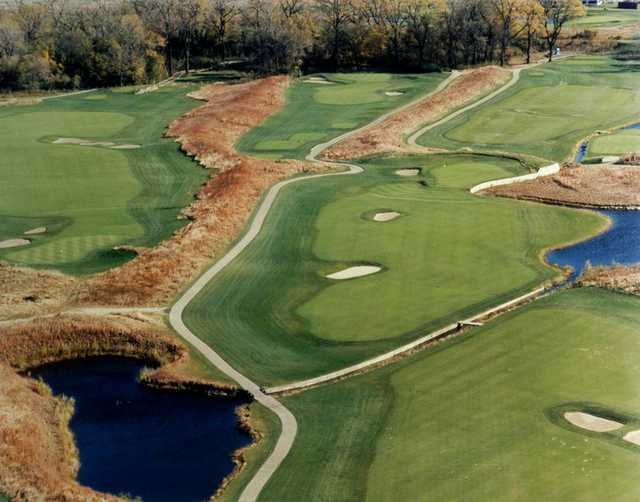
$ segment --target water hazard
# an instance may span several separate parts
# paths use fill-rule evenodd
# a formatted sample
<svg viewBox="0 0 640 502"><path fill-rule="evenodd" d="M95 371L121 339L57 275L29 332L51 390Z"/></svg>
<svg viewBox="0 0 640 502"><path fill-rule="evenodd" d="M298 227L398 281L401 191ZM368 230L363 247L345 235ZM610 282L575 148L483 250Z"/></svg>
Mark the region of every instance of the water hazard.
<svg viewBox="0 0 640 502"><path fill-rule="evenodd" d="M552 264L564 267L568 266L575 270L572 279L580 275L584 270L588 263L594 266L608 266L616 264L629 265L640 263L640 211L601 211L601 213L609 217L612 221L612 225L608 231L596 237L567 248L551 252L547 256L547 261Z"/></svg>
<svg viewBox="0 0 640 502"><path fill-rule="evenodd" d="M75 398L76 411L71 423L80 455L81 464L79 482L99 491L142 498L144 502L167 501L193 502L206 500L214 493L221 482L234 468L231 458L233 451L250 443L250 437L238 429L235 410L242 400L207 396L188 392L176 392L155 390L138 383L137 376L146 363L122 357L102 357L45 365L31 372L34 377L41 377L56 393Z"/></svg>

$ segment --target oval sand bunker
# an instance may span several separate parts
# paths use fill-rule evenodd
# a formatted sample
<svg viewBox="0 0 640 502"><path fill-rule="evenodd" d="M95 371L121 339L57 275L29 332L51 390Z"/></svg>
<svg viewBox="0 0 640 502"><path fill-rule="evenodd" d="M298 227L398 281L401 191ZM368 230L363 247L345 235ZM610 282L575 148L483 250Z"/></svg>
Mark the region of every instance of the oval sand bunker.
<svg viewBox="0 0 640 502"><path fill-rule="evenodd" d="M414 168L410 168L408 169L400 169L395 171L396 174L400 176L416 176L420 173L420 169Z"/></svg>
<svg viewBox="0 0 640 502"><path fill-rule="evenodd" d="M400 213L393 211L389 211L391 212L384 212L378 213L373 217L374 221L379 222L386 222L391 221L401 216Z"/></svg>
<svg viewBox="0 0 640 502"><path fill-rule="evenodd" d="M326 276L327 278L335 280L343 280L366 276L379 272L381 269L381 267L375 266L355 266L346 269Z"/></svg>
<svg viewBox="0 0 640 502"><path fill-rule="evenodd" d="M36 235L43 234L47 232L47 228L45 227L39 227L24 232L24 235Z"/></svg>
<svg viewBox="0 0 640 502"><path fill-rule="evenodd" d="M30 241L26 239L10 239L8 240L0 241L0 249L5 249L23 246L29 245Z"/></svg>
<svg viewBox="0 0 640 502"><path fill-rule="evenodd" d="M640 430L635 430L626 434L623 438L626 441L634 444L640 446Z"/></svg>
<svg viewBox="0 0 640 502"><path fill-rule="evenodd" d="M572 424L578 427L595 432L608 432L618 430L624 426L622 423L582 412L568 412L564 414L564 418Z"/></svg>
<svg viewBox="0 0 640 502"><path fill-rule="evenodd" d="M384 93L386 94L384 95L391 97L396 97L404 95L404 92L396 91L389 91Z"/></svg>

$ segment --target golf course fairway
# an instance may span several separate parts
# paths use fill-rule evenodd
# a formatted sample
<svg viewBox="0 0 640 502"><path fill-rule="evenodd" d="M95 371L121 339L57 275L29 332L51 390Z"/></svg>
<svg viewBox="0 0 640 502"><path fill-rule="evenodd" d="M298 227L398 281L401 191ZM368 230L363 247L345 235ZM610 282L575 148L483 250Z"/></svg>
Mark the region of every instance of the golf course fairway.
<svg viewBox="0 0 640 502"><path fill-rule="evenodd" d="M631 69L634 63L619 61L605 57L575 57L522 71L519 82L510 89L472 111L431 130L417 140L419 145L456 150L462 148L469 148L475 151L496 151L526 154L549 160L559 161L569 158L579 141L599 129L605 129L633 121L640 113L640 98L636 91L640 83L640 75Z"/></svg>
<svg viewBox="0 0 640 502"><path fill-rule="evenodd" d="M32 242L26 246L0 250L0 259L16 264L54 268L71 273L86 273L98 271L120 264L133 256L130 252L113 250L117 245L150 246L169 236L184 223L177 219L180 210L191 202L194 194L207 176L206 172L181 153L174 140L162 138L167 124L196 105L186 94L193 86L175 85L141 96L131 91L108 90L44 101L36 106L7 107L0 110L0 241L25 237L24 232L45 227L45 232L27 237Z"/></svg>
<svg viewBox="0 0 640 502"><path fill-rule="evenodd" d="M262 501L289 499L327 501L373 500L636 500L640 495L636 477L629 474L640 470L640 447L622 442L623 434L639 427L640 399L638 390L640 346L640 299L596 289L564 291L502 316L483 327L400 362L368 374L285 398L284 403L298 418L300 435L291 453L263 492ZM633 418L619 431L605 434L583 431L555 415L556 408L579 410L596 406Z"/></svg>
<svg viewBox="0 0 640 502"><path fill-rule="evenodd" d="M325 178L285 188L272 208L262 231L243 253L218 274L185 310L184 320L191 331L218 351L224 358L260 384L271 385L316 376L385 352L442 326L480 312L530 290L559 273L543 264L541 254L545 248L582 239L603 229L606 220L594 213L503 199L477 197L468 193L468 188L479 182L526 172L518 161L502 158L467 155L434 155L378 158L362 163L365 172L356 176ZM384 270L370 276L337 282L325 277L336 271L363 264L379 265ZM373 215L386 210L398 211L403 216L388 223L375 222ZM420 176L400 177L395 171L404 168L421 168Z"/></svg>

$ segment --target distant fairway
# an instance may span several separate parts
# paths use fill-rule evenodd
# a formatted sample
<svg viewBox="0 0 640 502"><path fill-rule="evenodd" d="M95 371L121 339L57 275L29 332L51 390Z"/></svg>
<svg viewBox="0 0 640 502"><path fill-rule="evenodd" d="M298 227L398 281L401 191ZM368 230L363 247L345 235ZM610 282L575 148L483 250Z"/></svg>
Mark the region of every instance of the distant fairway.
<svg viewBox="0 0 640 502"><path fill-rule="evenodd" d="M496 150L533 155L551 160L562 160L570 155L578 141L598 129L603 129L631 121L640 114L640 97L637 93L640 77L637 72L629 71L629 64L602 57L581 57L550 64L524 71L518 84L493 100L477 109L428 132L418 140L418 144L453 149L469 147L475 150L486 151Z"/></svg>
<svg viewBox="0 0 640 502"><path fill-rule="evenodd" d="M368 123L383 113L416 99L421 95L427 94L449 75L445 73L436 73L416 75L395 75L379 73L326 74L331 84L322 84L307 82L308 78L304 78L293 85L289 90L285 109L268 120L261 126L252 130L238 142L238 149L246 153L262 157L300 159L304 158L314 146ZM402 92L401 96L388 96L386 92Z"/></svg>
<svg viewBox="0 0 640 502"><path fill-rule="evenodd" d="M539 255L544 248L590 235L602 227L603 219L592 213L500 199L474 197L466 188L480 181L508 176L523 171L518 162L497 158L456 155L377 159L365 164L366 173L356 176L317 180L288 187L276 202L261 234L238 259L229 265L186 309L185 320L190 329L244 372L265 385L303 378L336 369L389 349L429 331L506 300L558 274L541 263ZM384 272L363 278L335 283L323 276L358 263L380 264ZM403 216L387 224L373 221L374 213L386 210L399 211ZM424 168L424 177L401 178L394 171L408 167Z"/></svg>
<svg viewBox="0 0 640 502"><path fill-rule="evenodd" d="M640 129L626 129L615 132L611 134L598 136L589 143L588 152L588 156L595 156L618 155L634 152L640 152Z"/></svg>
<svg viewBox="0 0 640 502"><path fill-rule="evenodd" d="M617 9L617 2L613 2L605 7L591 7L587 8L586 16L581 17L570 20L567 24L568 27L583 29L597 29L597 28L625 26L640 22L640 12L636 10Z"/></svg>
<svg viewBox="0 0 640 502"><path fill-rule="evenodd" d="M130 253L112 251L115 245L149 246L167 237L182 224L177 218L181 208L189 204L193 194L206 177L206 173L182 154L174 141L161 138L167 123L198 104L184 95L190 87L167 87L145 96L135 96L131 92L103 91L43 102L39 106L0 108L0 240L22 238L24 232L44 226L48 232L27 237L33 242L28 246L0 251L0 259L31 266L47 266L74 273L95 272L118 264L131 257ZM116 146L141 145L139 149L116 150L107 145L85 146L73 144L53 144L59 137L111 143Z"/></svg>
<svg viewBox="0 0 640 502"><path fill-rule="evenodd" d="M640 469L640 447L625 445L619 439L630 430L640 428L640 400L637 383L640 378L640 299L598 290L574 290L563 292L511 313L465 335L396 364L359 377L285 398L285 403L297 416L301 433L291 453L261 496L267 502L287 499L324 501L459 500L555 500L638 500L640 488L633 473ZM571 427L553 413L558 408L581 409L587 402L634 418L625 428L610 435L591 433Z"/></svg>

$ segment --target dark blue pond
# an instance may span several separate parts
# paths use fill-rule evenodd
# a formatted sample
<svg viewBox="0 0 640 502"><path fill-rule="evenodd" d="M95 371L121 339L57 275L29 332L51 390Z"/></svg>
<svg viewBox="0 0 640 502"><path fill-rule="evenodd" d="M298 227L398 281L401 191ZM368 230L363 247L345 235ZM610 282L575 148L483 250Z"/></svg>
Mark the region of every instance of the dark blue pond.
<svg viewBox="0 0 640 502"><path fill-rule="evenodd" d="M230 456L235 450L250 443L250 438L238 429L235 409L243 401L193 393L155 390L138 383L136 379L145 362L117 357L102 357L45 365L31 372L32 376L42 378L56 393L75 398L76 412L71 423L80 455L81 465L78 479L82 484L103 492L141 497L145 502L164 501L178 502L203 501L213 495L224 477L234 470Z"/></svg>
<svg viewBox="0 0 640 502"><path fill-rule="evenodd" d="M547 256L547 262L563 267L569 266L575 270L574 277L580 275L584 270L588 262L595 266L604 266L617 264L628 265L640 263L640 211L602 211L601 213L609 217L613 223L607 232L589 240L567 248L551 252Z"/></svg>

